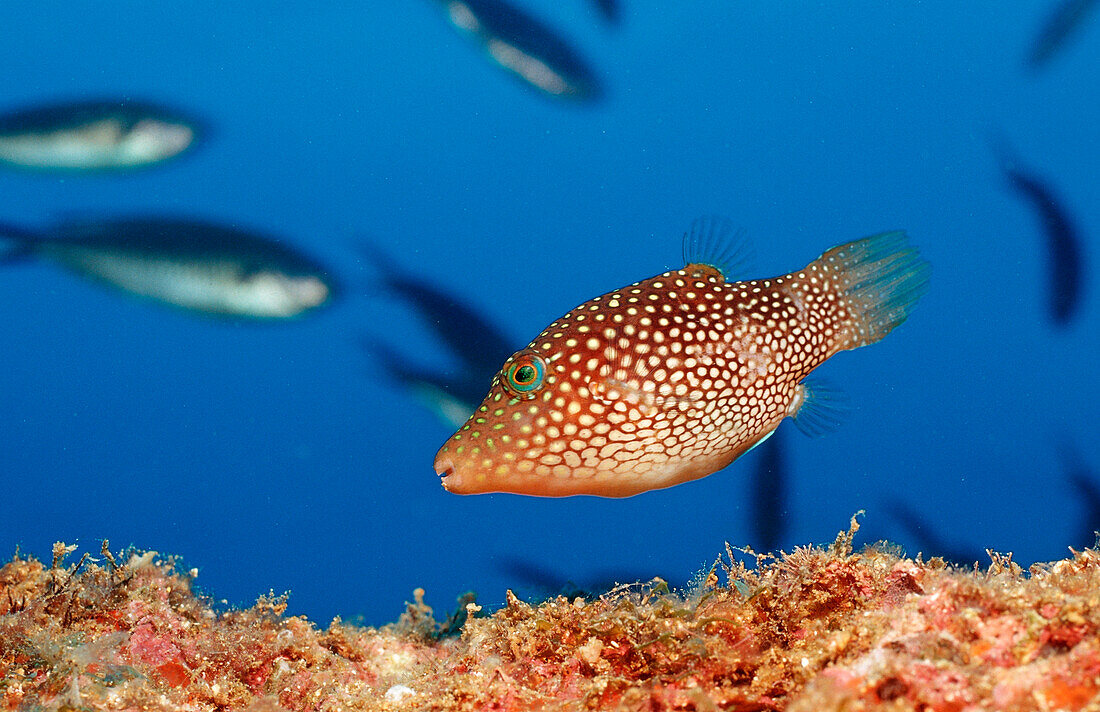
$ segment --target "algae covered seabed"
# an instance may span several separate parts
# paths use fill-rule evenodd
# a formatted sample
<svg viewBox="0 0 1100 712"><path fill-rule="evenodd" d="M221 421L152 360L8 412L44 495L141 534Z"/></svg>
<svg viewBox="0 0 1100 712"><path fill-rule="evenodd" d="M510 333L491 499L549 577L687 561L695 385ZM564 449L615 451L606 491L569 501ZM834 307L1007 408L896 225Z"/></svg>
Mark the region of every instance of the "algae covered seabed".
<svg viewBox="0 0 1100 712"><path fill-rule="evenodd" d="M730 550L687 592L673 592L660 580L619 587L592 599L558 598L530 605L509 594L506 607L489 613L470 601L455 615L436 618L418 590L396 623L375 630L335 620L323 629L300 616L287 616L285 597L262 596L250 610L219 611L192 590L195 573L179 571L171 558L131 552L125 559L107 549L78 559L72 548L57 543L52 564L17 556L0 569L0 707L23 710L511 710L596 709L656 710L961 710L1100 709L1100 552L1089 550L1024 571L1007 556L992 554L988 569L955 570L938 559L905 558L885 547L852 548L855 522L828 547L805 547L775 558Z"/></svg>

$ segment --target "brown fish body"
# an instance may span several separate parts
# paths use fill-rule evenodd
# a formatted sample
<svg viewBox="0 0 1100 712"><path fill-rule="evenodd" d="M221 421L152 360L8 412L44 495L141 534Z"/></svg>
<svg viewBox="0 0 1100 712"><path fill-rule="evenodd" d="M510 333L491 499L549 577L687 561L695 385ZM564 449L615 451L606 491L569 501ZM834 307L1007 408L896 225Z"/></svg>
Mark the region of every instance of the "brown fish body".
<svg viewBox="0 0 1100 712"><path fill-rule="evenodd" d="M696 479L720 470L771 434L784 418L795 415L808 399L804 377L834 353L875 341L899 322L897 313L868 313L865 290L857 289L870 272L875 285L883 268L911 267L916 252L903 246L900 264L896 248L885 265L877 251L851 259L852 245L833 249L800 271L769 279L729 282L718 268L693 263L586 301L551 324L527 347L506 361L479 409L438 453L435 466L449 492L466 493L501 491L544 496L583 494L623 497Z"/></svg>

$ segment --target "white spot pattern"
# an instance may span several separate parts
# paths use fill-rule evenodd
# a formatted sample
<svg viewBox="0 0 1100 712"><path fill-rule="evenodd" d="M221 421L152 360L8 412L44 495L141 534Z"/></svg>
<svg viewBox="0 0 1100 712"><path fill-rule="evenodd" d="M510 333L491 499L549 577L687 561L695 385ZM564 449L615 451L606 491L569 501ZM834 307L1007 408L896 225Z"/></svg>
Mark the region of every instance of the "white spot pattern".
<svg viewBox="0 0 1100 712"><path fill-rule="evenodd" d="M798 272L769 279L730 283L713 267L694 263L589 300L550 324L530 345L505 362L482 406L439 452L436 470L450 469L443 482L448 490L464 493L502 491L551 496L582 494L625 496L702 477L726 466L773 430L802 403L804 377L837 351L875 341L901 321L886 325L857 318L868 313L862 292L846 292L852 280L845 280L846 256L842 245ZM548 368L540 393L519 396L504 389L501 378L517 357L530 354L569 367ZM537 432L529 443L517 438ZM599 329L589 330L588 321L599 322Z"/></svg>

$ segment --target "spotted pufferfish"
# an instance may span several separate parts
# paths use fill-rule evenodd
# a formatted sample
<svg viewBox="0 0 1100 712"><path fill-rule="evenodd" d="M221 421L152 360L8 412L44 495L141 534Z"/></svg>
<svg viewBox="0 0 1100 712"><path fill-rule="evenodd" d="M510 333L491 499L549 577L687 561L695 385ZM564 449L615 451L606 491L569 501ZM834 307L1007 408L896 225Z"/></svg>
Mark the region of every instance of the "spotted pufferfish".
<svg viewBox="0 0 1100 712"><path fill-rule="evenodd" d="M746 244L725 218L700 218L684 236L685 266L590 299L550 324L530 344L505 361L476 412L438 451L434 465L447 491L464 494L502 492L542 496L594 495L619 498L704 477L723 468L767 438L787 416L810 427L827 420L828 400L807 376L832 354L878 342L903 321L927 288L930 266L900 231L876 235L832 248L801 270L769 279L731 281Z"/></svg>

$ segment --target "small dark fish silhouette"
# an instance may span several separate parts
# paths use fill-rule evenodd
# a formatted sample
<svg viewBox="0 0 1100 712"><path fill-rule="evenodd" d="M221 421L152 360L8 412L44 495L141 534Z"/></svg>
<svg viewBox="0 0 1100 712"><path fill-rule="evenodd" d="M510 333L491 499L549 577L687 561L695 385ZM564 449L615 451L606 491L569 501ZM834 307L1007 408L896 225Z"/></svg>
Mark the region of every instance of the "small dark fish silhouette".
<svg viewBox="0 0 1100 712"><path fill-rule="evenodd" d="M184 218L139 218L64 221L40 232L0 225L0 263L32 258L46 260L123 291L196 312L261 319L279 319L293 317L331 301L337 286L321 265L276 240L232 227Z"/></svg>
<svg viewBox="0 0 1100 712"><path fill-rule="evenodd" d="M198 122L168 108L145 102L122 100L87 100L69 103L61 103L26 109L0 116L0 161L25 168L62 171L95 171L133 168L160 162L179 155L193 146L201 133Z"/></svg>
<svg viewBox="0 0 1100 712"><path fill-rule="evenodd" d="M471 36L480 43L493 61L530 85L552 96L591 101L600 98L602 89L597 75L575 49L544 23L504 0L440 0L452 25Z"/></svg>
<svg viewBox="0 0 1100 712"><path fill-rule="evenodd" d="M479 377L464 369L452 370L442 370L413 365L408 358L378 340L365 336L360 339L363 350L376 360L388 377L395 381L412 393L420 402L446 424L453 427L464 422L471 414L489 376Z"/></svg>
<svg viewBox="0 0 1100 712"><path fill-rule="evenodd" d="M485 388L498 368L500 361L510 355L512 340L505 335L498 325L461 299L402 268L374 246L364 244L361 249L378 269L377 281L382 290L401 299L414 309L459 362L458 369L442 370L422 367L412 364L408 357L397 352L376 339L364 337L361 342L365 351L373 355L392 378L406 387L447 424L456 427L465 422L483 396Z"/></svg>
<svg viewBox="0 0 1100 712"><path fill-rule="evenodd" d="M787 525L786 501L787 497L787 477L783 441L784 435L778 430L756 447L757 455L756 467L751 480L752 493L749 498L754 545L759 547L759 551L770 552L775 551L780 544Z"/></svg>
<svg viewBox="0 0 1100 712"><path fill-rule="evenodd" d="M1011 187L1031 203L1039 214L1047 240L1047 247L1049 255L1049 301L1048 306L1051 319L1057 326L1064 326L1069 322L1080 305L1084 279L1083 257L1080 237L1065 208L1052 192L1042 181L1018 167L1018 163L1002 142L998 149L1000 166Z"/></svg>
<svg viewBox="0 0 1100 712"><path fill-rule="evenodd" d="M1032 46L1028 54L1027 63L1031 69L1038 69L1046 65L1051 58L1064 47L1068 38L1077 31L1089 13L1097 4L1095 0L1064 0L1049 17Z"/></svg>
<svg viewBox="0 0 1100 712"><path fill-rule="evenodd" d="M599 571L578 582L546 566L524 558L512 556L505 556L497 562L498 569L517 582L517 587L529 594L524 597L530 600L548 600L562 595L571 601L579 597L588 600L592 600L622 584L630 584L652 580L652 574L639 575L641 572L617 571Z"/></svg>
<svg viewBox="0 0 1100 712"><path fill-rule="evenodd" d="M1078 500L1084 510L1080 529L1073 539L1075 547L1095 547L1100 526L1100 481L1089 467L1078 449L1067 440L1059 446L1060 455L1067 479L1076 491Z"/></svg>
<svg viewBox="0 0 1100 712"><path fill-rule="evenodd" d="M608 23L616 25L620 23L621 19L621 6L619 0L594 0L594 3L601 15Z"/></svg>
<svg viewBox="0 0 1100 712"><path fill-rule="evenodd" d="M917 542L927 556L937 556L958 566L969 567L987 558L985 552L976 547L972 547L964 543L950 541L935 532L925 519L906 503L899 501L893 501L888 506L890 513Z"/></svg>
<svg viewBox="0 0 1100 712"><path fill-rule="evenodd" d="M365 243L360 249L377 266L379 283L384 290L399 297L412 306L468 370L485 372L482 386L488 381L500 365L492 360L501 355L506 358L512 351L512 340L506 336L498 326L476 309L452 293L434 286L429 281L402 268L382 251L371 245ZM475 397L480 400L482 393Z"/></svg>

